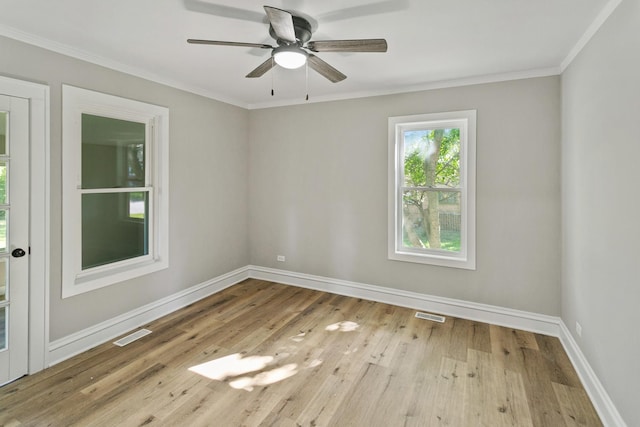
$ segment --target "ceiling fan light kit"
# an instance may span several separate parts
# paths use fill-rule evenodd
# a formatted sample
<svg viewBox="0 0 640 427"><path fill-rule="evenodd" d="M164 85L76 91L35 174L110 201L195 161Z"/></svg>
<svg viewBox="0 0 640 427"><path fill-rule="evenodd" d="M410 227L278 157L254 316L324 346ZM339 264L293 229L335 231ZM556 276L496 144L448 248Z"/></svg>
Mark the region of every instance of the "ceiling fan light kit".
<svg viewBox="0 0 640 427"><path fill-rule="evenodd" d="M277 64L284 68L291 69L296 69L302 67L307 61L308 54L303 49L296 45L283 45L274 49L272 53L274 59Z"/></svg>
<svg viewBox="0 0 640 427"><path fill-rule="evenodd" d="M194 39L188 39L187 42L191 44L202 44L270 49L272 56L246 75L247 79L260 77L276 65L290 69L296 69L308 64L307 66L334 83L344 80L346 76L323 60L308 52L387 52L387 44L385 39L328 40L324 41L310 41L312 34L312 28L307 20L288 11L268 6L264 6L270 24L269 29L270 36L276 40L277 46L273 46L265 44Z"/></svg>

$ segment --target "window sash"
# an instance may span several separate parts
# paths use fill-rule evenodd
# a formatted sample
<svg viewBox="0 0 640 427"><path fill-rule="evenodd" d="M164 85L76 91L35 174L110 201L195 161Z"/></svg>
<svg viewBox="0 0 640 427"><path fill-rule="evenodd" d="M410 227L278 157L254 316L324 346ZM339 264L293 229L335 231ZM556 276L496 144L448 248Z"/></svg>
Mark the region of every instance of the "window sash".
<svg viewBox="0 0 640 427"><path fill-rule="evenodd" d="M146 193L148 202L145 204L147 207L145 219L130 218L129 204L118 206L118 212L121 221L131 223L139 223L146 221L145 243L147 250L147 254L137 256L92 267L84 268L80 261L80 270L77 274L78 278L86 277L94 273L99 273L113 269L118 269L125 266L151 261L157 258L157 249L155 243L155 225L154 194L153 187L141 187L137 188L94 189L87 189L79 190L80 198L85 194L119 194ZM84 248L81 248L80 255L82 257Z"/></svg>
<svg viewBox="0 0 640 427"><path fill-rule="evenodd" d="M416 248L404 245L403 238L404 221L403 202L404 189L410 190L415 188L420 189L426 189L425 191L441 192L439 188L419 187L401 187L397 194L396 211L395 251L398 253L409 253L417 255L432 255L440 257L460 259L466 258L468 242L467 233L467 211L466 207L467 203L465 189L449 189L445 192L456 192L460 193L460 251L453 251L436 248Z"/></svg>

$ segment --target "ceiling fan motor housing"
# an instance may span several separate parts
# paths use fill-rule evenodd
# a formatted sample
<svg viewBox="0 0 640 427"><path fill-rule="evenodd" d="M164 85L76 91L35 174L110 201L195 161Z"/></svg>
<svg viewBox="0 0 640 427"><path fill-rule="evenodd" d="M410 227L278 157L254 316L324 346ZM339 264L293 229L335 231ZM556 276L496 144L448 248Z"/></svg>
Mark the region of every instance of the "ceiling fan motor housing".
<svg viewBox="0 0 640 427"><path fill-rule="evenodd" d="M310 23L305 19L301 17L296 16L292 16L293 20L295 34L298 46L302 46L311 39L312 33L312 29ZM272 38L275 39L278 45L287 45L292 43L285 40L280 39L276 34L271 24L269 27L269 33Z"/></svg>

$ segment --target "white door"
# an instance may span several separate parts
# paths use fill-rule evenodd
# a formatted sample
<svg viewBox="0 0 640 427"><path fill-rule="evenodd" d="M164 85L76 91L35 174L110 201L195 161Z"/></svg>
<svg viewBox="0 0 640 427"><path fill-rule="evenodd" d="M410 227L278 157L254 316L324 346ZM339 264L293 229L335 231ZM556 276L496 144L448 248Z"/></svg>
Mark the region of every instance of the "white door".
<svg viewBox="0 0 640 427"><path fill-rule="evenodd" d="M26 99L0 95L0 385L14 380L28 373L28 343L29 247L29 101Z"/></svg>

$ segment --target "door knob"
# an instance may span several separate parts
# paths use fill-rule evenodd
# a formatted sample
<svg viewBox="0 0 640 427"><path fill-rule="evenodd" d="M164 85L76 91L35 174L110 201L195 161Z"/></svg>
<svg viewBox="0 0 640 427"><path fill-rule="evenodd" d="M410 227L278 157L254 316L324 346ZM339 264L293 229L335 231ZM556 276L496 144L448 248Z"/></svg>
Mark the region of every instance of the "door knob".
<svg viewBox="0 0 640 427"><path fill-rule="evenodd" d="M17 258L22 257L27 253L21 248L17 248L12 251L12 256Z"/></svg>

